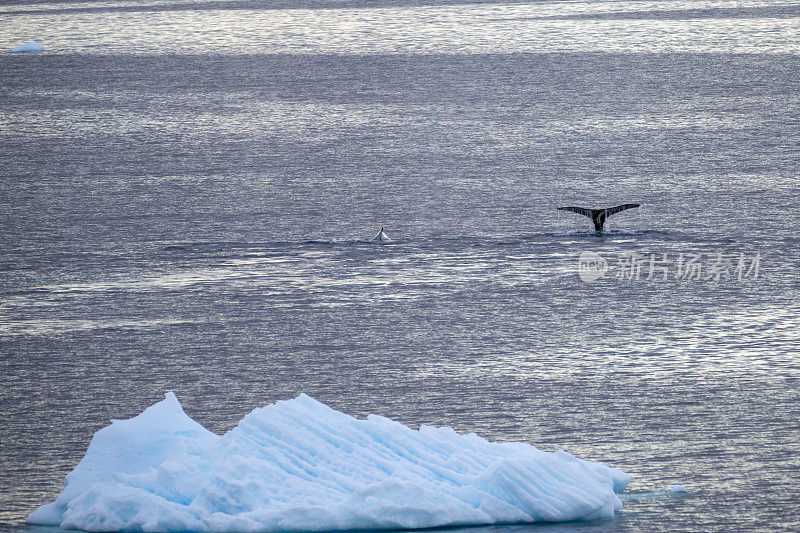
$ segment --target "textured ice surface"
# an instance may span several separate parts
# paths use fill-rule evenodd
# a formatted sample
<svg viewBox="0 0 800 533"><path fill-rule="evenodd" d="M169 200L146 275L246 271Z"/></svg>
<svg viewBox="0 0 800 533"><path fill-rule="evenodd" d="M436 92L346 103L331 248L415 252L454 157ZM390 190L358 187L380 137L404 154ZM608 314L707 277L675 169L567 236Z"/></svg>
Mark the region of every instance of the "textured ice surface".
<svg viewBox="0 0 800 533"><path fill-rule="evenodd" d="M44 49L41 45L34 41L22 44L21 44L13 48L12 51L13 52L36 53L44 51Z"/></svg>
<svg viewBox="0 0 800 533"><path fill-rule="evenodd" d="M475 435L461 435L446 427L411 429L388 418L371 415L363 421L335 411L305 395L252 411L233 429L220 438L186 416L173 393L167 393L166 398L132 419L114 422L96 433L84 458L67 477L66 486L55 501L36 510L27 518L30 523L93 531L131 530L152 531L275 531L416 528L436 526L587 519L611 516L622 505L615 493L624 489L631 477L619 470L576 458L564 452L547 453L523 443L491 443Z"/></svg>

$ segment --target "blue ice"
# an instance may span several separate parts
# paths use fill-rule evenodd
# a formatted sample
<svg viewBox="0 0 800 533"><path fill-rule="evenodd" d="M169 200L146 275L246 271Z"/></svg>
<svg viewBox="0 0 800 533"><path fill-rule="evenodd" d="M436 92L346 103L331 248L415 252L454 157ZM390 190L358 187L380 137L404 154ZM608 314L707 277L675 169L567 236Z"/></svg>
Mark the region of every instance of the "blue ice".
<svg viewBox="0 0 800 533"><path fill-rule="evenodd" d="M44 49L41 45L34 41L32 41L27 43L21 44L13 48L12 52L32 53L36 53L44 51Z"/></svg>
<svg viewBox="0 0 800 533"><path fill-rule="evenodd" d="M132 419L115 421L95 434L83 459L67 477L65 487L56 500L37 509L28 518L29 523L92 531L259 531L264 532L418 528L442 526L575 520L611 517L622 505L617 495L631 481L628 473L560 451L549 453L523 443L492 443L474 434L460 435L450 428L422 426L418 431L387 418L371 415L362 420L340 413L305 395L252 411L224 436L215 435L187 416L173 393Z"/></svg>

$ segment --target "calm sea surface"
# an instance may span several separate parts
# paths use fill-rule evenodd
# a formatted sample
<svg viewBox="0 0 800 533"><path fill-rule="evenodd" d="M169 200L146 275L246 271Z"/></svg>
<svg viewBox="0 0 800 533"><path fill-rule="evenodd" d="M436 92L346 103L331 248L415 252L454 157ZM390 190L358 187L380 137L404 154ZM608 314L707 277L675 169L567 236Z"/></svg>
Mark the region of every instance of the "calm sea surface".
<svg viewBox="0 0 800 533"><path fill-rule="evenodd" d="M800 1L655 1L524 3L395 2L390 0L172 1L5 1L0 15L0 529L25 529L26 514L55 497L96 431L115 418L128 418L175 390L187 413L216 433L226 431L251 409L304 392L353 416L380 413L410 425L447 425L500 441L517 440L603 462L634 475L616 519L599 523L481 528L498 533L553 531L800 530ZM609 219L606 235L596 236L587 218L555 210L562 205L601 207L629 201L643 206ZM578 274L580 255L596 254L610 269L589 284ZM46 48L42 55L11 54L11 47L34 39ZM369 241L382 225L393 241L384 245ZM676 482L689 489L683 498L667 494Z"/></svg>

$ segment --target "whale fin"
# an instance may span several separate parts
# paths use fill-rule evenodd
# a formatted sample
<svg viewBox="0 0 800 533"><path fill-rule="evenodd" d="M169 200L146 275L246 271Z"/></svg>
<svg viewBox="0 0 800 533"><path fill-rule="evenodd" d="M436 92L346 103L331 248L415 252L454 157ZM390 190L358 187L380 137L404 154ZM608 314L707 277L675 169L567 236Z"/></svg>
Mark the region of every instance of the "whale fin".
<svg viewBox="0 0 800 533"><path fill-rule="evenodd" d="M385 232L383 226L382 226L377 234L373 239L373 241L386 242L392 241L391 240Z"/></svg>
<svg viewBox="0 0 800 533"><path fill-rule="evenodd" d="M609 208L597 209L592 209L572 206L560 207L556 209L560 210L571 211L588 217L592 219L595 226L595 231L601 231L607 217L622 211L633 208L637 208L641 204L633 203L628 204L623 204Z"/></svg>
<svg viewBox="0 0 800 533"><path fill-rule="evenodd" d="M607 217L622 211L633 208L637 208L641 205L636 203L632 203L630 204L624 204L620 205L610 208L604 209L605 215Z"/></svg>
<svg viewBox="0 0 800 533"><path fill-rule="evenodd" d="M593 218L592 209L583 208L579 207L570 206L566 207L560 207L556 209L560 210L571 211L588 217Z"/></svg>

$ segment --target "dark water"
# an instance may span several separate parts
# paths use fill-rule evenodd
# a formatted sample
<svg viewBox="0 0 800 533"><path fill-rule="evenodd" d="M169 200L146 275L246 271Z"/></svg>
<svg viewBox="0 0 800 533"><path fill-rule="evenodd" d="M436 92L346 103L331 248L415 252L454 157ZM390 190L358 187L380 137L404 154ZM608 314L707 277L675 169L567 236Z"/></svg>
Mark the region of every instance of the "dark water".
<svg viewBox="0 0 800 533"><path fill-rule="evenodd" d="M461 6L274 12L322 32L318 41L286 40L248 49L246 35L232 33L227 43L243 45L241 53L213 46L214 27L181 25L150 29L155 37L180 33L175 51L142 49L137 40L113 39L114 5L65 15L65 4L30 4L47 14L0 12L3 42L54 20L62 22L40 56L0 53L0 525L19 529L30 510L54 498L95 432L112 418L131 417L173 389L189 415L217 433L231 428L250 409L304 392L350 415L384 414L410 425L448 425L496 440L519 440L605 462L635 476L614 521L568 525L484 528L479 531L796 530L800 527L800 333L800 236L800 84L794 3L771 11L757 3L721 3L705 14L709 27L740 24L739 42L705 45L674 29L696 27L680 2L668 15L643 17L654 32L649 40L626 26L644 7L609 15L610 3L566 5ZM508 47L468 21L481 17L555 17L567 27L524 26L538 38ZM561 205L603 206L634 201L643 207L610 218L606 235L595 236L587 219L554 210ZM577 275L581 252L598 252L613 269L588 284ZM564 32L599 49L548 51L535 44ZM678 279L677 260L695 254L704 267L699 279ZM622 261L632 251L644 258L639 279L627 279ZM210 18L225 27L225 11L182 8L168 12ZM360 41L372 20L387 21L387 31ZM666 494L674 482L690 490L683 498ZM447 41L438 38L462 24L471 28ZM392 243L369 242L384 225ZM713 264L721 253L726 265L717 281ZM668 265L650 275L649 261L665 259ZM328 14L345 28L337 42ZM765 36L787 36L782 51ZM621 25L597 34L596 21Z"/></svg>

